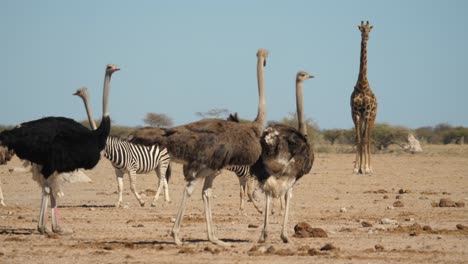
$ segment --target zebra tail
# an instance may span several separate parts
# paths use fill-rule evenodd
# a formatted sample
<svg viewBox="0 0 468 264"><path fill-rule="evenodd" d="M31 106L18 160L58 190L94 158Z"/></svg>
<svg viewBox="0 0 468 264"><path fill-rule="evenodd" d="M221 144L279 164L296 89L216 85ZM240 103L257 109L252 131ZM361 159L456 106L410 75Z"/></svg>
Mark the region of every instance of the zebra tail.
<svg viewBox="0 0 468 264"><path fill-rule="evenodd" d="M166 172L166 175L165 175L167 183L169 183L169 179L170 179L172 173L171 162L169 162Z"/></svg>

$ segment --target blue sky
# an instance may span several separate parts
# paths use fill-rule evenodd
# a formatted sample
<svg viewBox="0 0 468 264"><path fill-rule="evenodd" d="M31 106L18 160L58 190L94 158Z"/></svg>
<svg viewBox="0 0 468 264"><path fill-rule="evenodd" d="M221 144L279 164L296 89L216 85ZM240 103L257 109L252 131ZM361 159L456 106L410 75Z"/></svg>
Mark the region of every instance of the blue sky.
<svg viewBox="0 0 468 264"><path fill-rule="evenodd" d="M81 120L86 119L81 100L71 95L78 87L88 86L95 118L101 116L102 87L105 67L109 62L120 66L122 70L113 75L110 99L110 113L116 124L131 126L144 125L143 120L147 112L164 113L173 118L176 125L198 120L197 112L204 112L214 108L225 108L247 119L254 119L257 109L256 52L259 47L271 51L265 73L265 88L268 120L279 120L295 110L295 73L302 69L317 77L304 83L304 106L306 116L312 118L321 129L352 127L349 102L359 72L360 34L357 27L361 20L369 20L374 27L368 43L368 79L379 101L377 121L414 128L442 123L468 126L468 15L468 1L457 0L445 1L420 0L406 1L195 1L58 1L0 0L0 87L1 91L0 124L12 125L46 116L63 116Z"/></svg>

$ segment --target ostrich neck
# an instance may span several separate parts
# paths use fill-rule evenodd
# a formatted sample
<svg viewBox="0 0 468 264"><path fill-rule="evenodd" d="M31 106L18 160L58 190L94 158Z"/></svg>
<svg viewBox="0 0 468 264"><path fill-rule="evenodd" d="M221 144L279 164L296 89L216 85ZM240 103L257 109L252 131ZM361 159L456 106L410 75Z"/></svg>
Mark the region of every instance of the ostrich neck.
<svg viewBox="0 0 468 264"><path fill-rule="evenodd" d="M303 108L303 101L302 86L303 82L301 81L296 81L296 101L297 111L298 125L298 129L300 133L304 136L307 136L307 130L304 119Z"/></svg>
<svg viewBox="0 0 468 264"><path fill-rule="evenodd" d="M107 117L109 116L108 107L109 86L110 86L111 75L107 73L106 73L104 82L103 95L103 117Z"/></svg>
<svg viewBox="0 0 468 264"><path fill-rule="evenodd" d="M261 55L258 60L257 67L258 90L259 97L258 112L257 116L254 122L256 123L260 130L261 131L265 125L266 119L266 106L264 94L264 84L263 71L264 59Z"/></svg>
<svg viewBox="0 0 468 264"><path fill-rule="evenodd" d="M361 48L360 63L360 67L358 79L357 83L358 82L367 82L367 40L363 38L362 37Z"/></svg>
<svg viewBox="0 0 468 264"><path fill-rule="evenodd" d="M88 96L81 96L82 100L83 100L87 115L88 119L90 125L93 130L96 130L97 128L95 121L93 117L91 109L89 105L89 100Z"/></svg>

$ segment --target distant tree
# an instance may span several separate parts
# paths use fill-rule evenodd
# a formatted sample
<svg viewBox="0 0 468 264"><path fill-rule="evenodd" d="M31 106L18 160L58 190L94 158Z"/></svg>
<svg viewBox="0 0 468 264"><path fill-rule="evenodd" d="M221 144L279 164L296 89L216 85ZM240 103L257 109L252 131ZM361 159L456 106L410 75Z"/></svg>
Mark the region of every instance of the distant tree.
<svg viewBox="0 0 468 264"><path fill-rule="evenodd" d="M342 138L344 131L341 129L330 129L322 131L322 134L325 140L329 141L333 146L341 136Z"/></svg>
<svg viewBox="0 0 468 264"><path fill-rule="evenodd" d="M306 116L304 121L306 125L307 129L308 138L310 139L312 143L315 141L319 140L320 136L319 132L319 128L318 126L313 119L307 117ZM297 115L295 112L291 112L288 117L284 117L279 121L270 121L269 120L268 125L281 124L293 127L297 129L298 127L298 122Z"/></svg>
<svg viewBox="0 0 468 264"><path fill-rule="evenodd" d="M468 138L468 128L460 127L456 127L451 129L443 132L443 143L446 144L463 144L465 139Z"/></svg>
<svg viewBox="0 0 468 264"><path fill-rule="evenodd" d="M145 118L143 119L144 123L150 126L157 127L168 127L173 126L173 122L172 118L171 118L165 114L149 113L147 113Z"/></svg>
<svg viewBox="0 0 468 264"><path fill-rule="evenodd" d="M375 147L379 150L386 150L390 145L395 144L402 146L407 142L408 135L409 131L407 128L399 126L394 126L384 123L379 123L381 124L376 124L372 130L371 138L374 143Z"/></svg>
<svg viewBox="0 0 468 264"><path fill-rule="evenodd" d="M206 112L197 112L195 113L196 115L201 117L202 118L225 118L228 116L229 112L229 110L227 109L217 108L213 108L215 109L211 109Z"/></svg>
<svg viewBox="0 0 468 264"><path fill-rule="evenodd" d="M426 127L422 127L415 129L415 135L420 141L429 143L430 144L434 144L435 139L434 136L434 131L433 127L427 126Z"/></svg>

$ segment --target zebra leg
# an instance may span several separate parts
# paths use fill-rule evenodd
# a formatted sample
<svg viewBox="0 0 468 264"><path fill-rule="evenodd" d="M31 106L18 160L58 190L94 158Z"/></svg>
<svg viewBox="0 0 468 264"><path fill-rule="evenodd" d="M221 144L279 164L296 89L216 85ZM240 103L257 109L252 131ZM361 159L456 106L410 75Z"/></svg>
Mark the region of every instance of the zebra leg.
<svg viewBox="0 0 468 264"><path fill-rule="evenodd" d="M253 176L249 174L248 176L247 183L247 189L246 191L249 198L258 212L262 215L263 211L257 203L257 201L254 196L255 186L255 180Z"/></svg>
<svg viewBox="0 0 468 264"><path fill-rule="evenodd" d="M6 206L4 202L4 198L1 186L1 181L0 183L0 205L2 206Z"/></svg>
<svg viewBox="0 0 468 264"><path fill-rule="evenodd" d="M116 207L121 207L122 205L123 186L123 178L124 174L123 170L122 170L115 168L116 177L118 185L118 202L116 203Z"/></svg>
<svg viewBox="0 0 468 264"><path fill-rule="evenodd" d="M136 198L139 202L141 207L143 207L145 203L145 202L142 197L142 196L139 195L136 189L136 173L133 169L129 171L130 181L130 186L131 190L135 196Z"/></svg>
<svg viewBox="0 0 468 264"><path fill-rule="evenodd" d="M245 202L246 184L246 179L243 177L238 175L238 177L240 188L240 209L239 207L240 213L242 213L244 212Z"/></svg>

